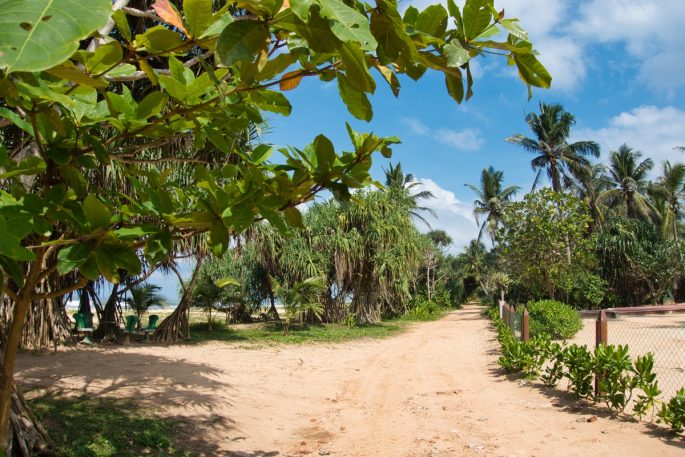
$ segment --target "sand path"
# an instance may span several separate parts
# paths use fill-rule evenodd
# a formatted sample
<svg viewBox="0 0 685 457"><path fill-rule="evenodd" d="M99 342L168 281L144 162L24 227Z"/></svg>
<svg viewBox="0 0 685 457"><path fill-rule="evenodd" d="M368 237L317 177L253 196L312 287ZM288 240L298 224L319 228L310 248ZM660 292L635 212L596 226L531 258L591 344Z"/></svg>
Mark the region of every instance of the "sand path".
<svg viewBox="0 0 685 457"><path fill-rule="evenodd" d="M160 414L187 417L197 429L183 438L204 455L267 457L298 455L369 456L684 456L685 440L672 437L662 429L606 416L603 409L579 406L558 390L548 390L505 378L497 369L495 335L477 307L467 307L438 321L416 324L408 331L393 338L332 345L282 346L259 348L217 343L171 347L140 345L125 347L60 350L56 355L23 355L19 361L18 377L24 388L40 386L75 393L86 392L97 395L132 396L162 407ZM599 420L587 423L586 418L597 414Z"/></svg>

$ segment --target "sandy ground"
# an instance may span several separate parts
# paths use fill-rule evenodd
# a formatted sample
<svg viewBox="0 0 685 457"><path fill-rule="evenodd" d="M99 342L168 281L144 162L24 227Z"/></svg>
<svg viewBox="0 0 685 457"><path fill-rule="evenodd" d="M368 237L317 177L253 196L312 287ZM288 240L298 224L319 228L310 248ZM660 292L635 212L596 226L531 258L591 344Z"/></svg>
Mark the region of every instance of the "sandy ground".
<svg viewBox="0 0 685 457"><path fill-rule="evenodd" d="M23 355L19 361L18 379L24 388L40 386L76 393L85 392L96 395L132 396L163 407L163 415L188 417L197 429L183 438L205 455L266 457L311 455L356 456L684 456L685 439L675 438L659 426L608 417L604 410L578 404L560 390L550 390L505 378L497 368L495 335L477 307L468 307L439 321L417 324L406 333L384 340L360 341L336 345L282 346L254 349L226 343L168 347L140 345L118 348L97 348L59 351L56 355ZM593 422L586 421L593 414L599 418Z"/></svg>

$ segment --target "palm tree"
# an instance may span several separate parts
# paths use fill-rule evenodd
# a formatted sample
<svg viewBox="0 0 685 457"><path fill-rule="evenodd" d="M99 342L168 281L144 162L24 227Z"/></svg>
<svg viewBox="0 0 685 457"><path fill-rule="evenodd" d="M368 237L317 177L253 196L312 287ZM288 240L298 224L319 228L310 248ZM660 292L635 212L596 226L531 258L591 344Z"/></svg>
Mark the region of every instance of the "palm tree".
<svg viewBox="0 0 685 457"><path fill-rule="evenodd" d="M685 198L685 164L677 163L673 165L668 161L664 161L663 166L663 173L652 187L651 190L655 197L662 197L665 202L662 221L662 232L672 229L673 237L676 242L678 241L678 231L677 222L680 218L680 203L681 199Z"/></svg>
<svg viewBox="0 0 685 457"><path fill-rule="evenodd" d="M503 172L490 167L482 170L480 188L470 184L465 184L476 193L477 198L474 202L474 216L480 228L477 240L480 241L483 231L487 229L493 245L495 244L495 234L497 229L501 223L501 218L502 210L511 199L520 189L518 186L508 186L502 190ZM484 218L481 225L480 218Z"/></svg>
<svg viewBox="0 0 685 457"><path fill-rule="evenodd" d="M415 179L414 174L404 174L400 162L395 166L389 163L389 169L384 170L386 177L386 187L392 190L398 191L406 195L414 206L411 210L411 215L420 220L429 228L431 227L427 220L419 212L427 212L434 217L437 217L436 213L431 208L424 206L419 206L419 201L434 198L436 197L430 190L425 190L413 193L411 189L422 184Z"/></svg>
<svg viewBox="0 0 685 457"><path fill-rule="evenodd" d="M587 204L593 221L592 230L601 228L606 215L606 207L603 203L600 198L603 193L611 187L611 182L606 173L606 167L602 164L594 164L587 167L583 167L575 173L576 177L573 183L572 187L579 198Z"/></svg>
<svg viewBox="0 0 685 457"><path fill-rule="evenodd" d="M642 217L649 220L650 206L645 196L649 184L647 177L649 172L653 167L653 161L648 158L640 162L642 153L622 144L617 151L612 151L610 155L609 177L612 188L602 193L601 201L606 202L612 207L624 207L628 218Z"/></svg>
<svg viewBox="0 0 685 457"><path fill-rule="evenodd" d="M166 302L163 296L159 293L160 287L158 286L147 283L143 283L132 287L128 291L130 296L124 299L124 301L129 309L133 310L138 319L138 325L140 328L142 315L152 308L163 308L166 306Z"/></svg>
<svg viewBox="0 0 685 457"><path fill-rule="evenodd" d="M520 145L524 149L536 155L531 162L532 169L537 172L533 187L534 190L540 180L540 173L545 169L552 183L552 187L555 192L562 192L562 179L570 179L574 171L589 164L587 156L599 157L600 153L599 145L592 141L580 141L568 144L571 128L575 123L575 117L563 109L560 104L547 104L540 102L540 115L533 113L528 113L525 119L536 138L528 138L520 134L509 137L506 141Z"/></svg>
<svg viewBox="0 0 685 457"><path fill-rule="evenodd" d="M269 277L273 291L283 305L285 313L284 328L284 335L288 335L290 324L298 316L302 324L304 314L308 312L320 320L324 310L320 302L321 296L326 288L326 277L311 277L296 283L291 287L280 284L273 276Z"/></svg>
<svg viewBox="0 0 685 457"><path fill-rule="evenodd" d="M487 267L487 257L488 253L484 245L478 239L473 239L464 249L463 251L458 257L464 267L465 272L475 280L484 292L486 289L484 282Z"/></svg>

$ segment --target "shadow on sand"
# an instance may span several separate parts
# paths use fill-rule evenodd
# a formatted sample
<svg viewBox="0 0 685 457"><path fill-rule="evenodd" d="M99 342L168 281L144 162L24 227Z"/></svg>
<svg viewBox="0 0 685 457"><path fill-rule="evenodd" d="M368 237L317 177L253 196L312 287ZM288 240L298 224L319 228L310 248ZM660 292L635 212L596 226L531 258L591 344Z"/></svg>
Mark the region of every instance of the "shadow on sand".
<svg viewBox="0 0 685 457"><path fill-rule="evenodd" d="M237 452L221 449L217 442L245 440L237 433L235 419L213 413L222 411L232 403L228 400L233 386L221 380L223 371L205 363L140 353L133 350L112 350L107 345L66 350L55 354L46 353L23 354L19 361L16 378L21 389L27 392L39 414L42 415L55 442L59 443L69 425L59 422L71 414L73 422L85 424L67 437L70 441L81 440L84 449L100 440L107 439L107 433L129 429L133 437L138 430L153 427L152 422L173 430L169 439L173 448L183 450L183 454L149 453L150 445L141 444L148 455L166 455L268 457L280 455L278 450L256 450L249 452ZM89 427L104 418L108 420L95 427ZM137 453L129 454L117 452L111 455L143 455ZM183 414L173 415L172 410L182 410ZM228 391L229 395L214 395L214 393ZM150 439L155 442L155 430ZM202 411L195 415L194 410Z"/></svg>

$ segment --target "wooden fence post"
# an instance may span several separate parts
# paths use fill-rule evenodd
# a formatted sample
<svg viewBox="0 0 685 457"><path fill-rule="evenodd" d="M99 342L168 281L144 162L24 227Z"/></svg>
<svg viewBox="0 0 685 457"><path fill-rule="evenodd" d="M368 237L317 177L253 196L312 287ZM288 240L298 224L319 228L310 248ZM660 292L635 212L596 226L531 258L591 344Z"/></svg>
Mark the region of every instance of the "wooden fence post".
<svg viewBox="0 0 685 457"><path fill-rule="evenodd" d="M522 315L521 328L521 340L525 342L529 340L529 314L526 307L524 306Z"/></svg>
<svg viewBox="0 0 685 457"><path fill-rule="evenodd" d="M595 347L598 347L600 345L606 346L608 343L608 334L607 319L606 312L603 310L598 313L596 321L596 342ZM597 397L600 393L600 378L596 373L595 380L595 394Z"/></svg>

